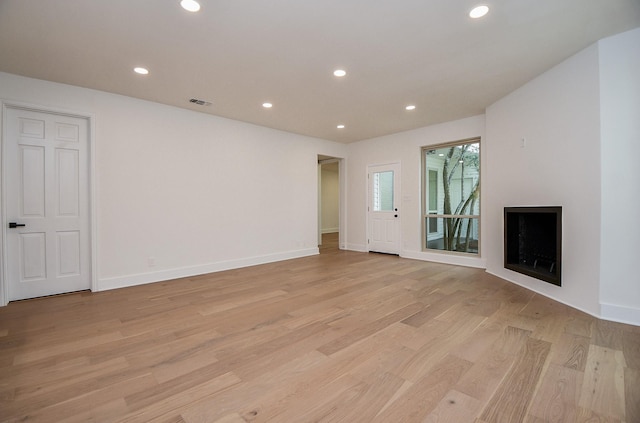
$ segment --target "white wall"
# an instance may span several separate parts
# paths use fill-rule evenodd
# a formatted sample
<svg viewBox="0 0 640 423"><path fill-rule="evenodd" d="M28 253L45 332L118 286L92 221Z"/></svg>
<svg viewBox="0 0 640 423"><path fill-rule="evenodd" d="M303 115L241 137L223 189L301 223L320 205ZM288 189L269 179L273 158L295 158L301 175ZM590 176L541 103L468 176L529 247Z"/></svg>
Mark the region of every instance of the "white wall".
<svg viewBox="0 0 640 423"><path fill-rule="evenodd" d="M345 145L270 129L182 109L107 93L0 73L0 99L95 115L95 146L98 288L103 289L155 281L317 253L317 154L345 157ZM155 258L156 266L149 266L149 257Z"/></svg>
<svg viewBox="0 0 640 423"><path fill-rule="evenodd" d="M601 245L600 292L602 307L601 312L603 317L625 322L640 324L640 273L637 268L640 255L640 225L637 220L640 215L640 28L634 30L602 40L598 43L600 64L601 162L601 182L602 190L601 213Z"/></svg>
<svg viewBox="0 0 640 423"><path fill-rule="evenodd" d="M438 253L427 253L422 251L421 202L421 147L425 146L483 136L484 132L484 116L481 115L455 121L359 142L348 145L349 160L348 167L348 231L347 248L358 251L366 251L367 191L367 181L366 174L368 165L383 164L401 162L401 204L399 208L401 224L402 257L430 260L480 267L484 266L483 258L446 255Z"/></svg>
<svg viewBox="0 0 640 423"><path fill-rule="evenodd" d="M321 188L321 226L322 233L334 233L339 231L339 180L338 163L331 165L322 165Z"/></svg>
<svg viewBox="0 0 640 423"><path fill-rule="evenodd" d="M493 104L486 111L486 140L484 147L486 162L482 175L484 185L482 192L484 224L482 234L486 249L487 271L595 315L599 315L600 235L600 211L601 199L599 91L598 47L592 45ZM563 235L562 288L503 268L503 207L508 206L548 206L563 206ZM525 137L525 148L520 146Z"/></svg>

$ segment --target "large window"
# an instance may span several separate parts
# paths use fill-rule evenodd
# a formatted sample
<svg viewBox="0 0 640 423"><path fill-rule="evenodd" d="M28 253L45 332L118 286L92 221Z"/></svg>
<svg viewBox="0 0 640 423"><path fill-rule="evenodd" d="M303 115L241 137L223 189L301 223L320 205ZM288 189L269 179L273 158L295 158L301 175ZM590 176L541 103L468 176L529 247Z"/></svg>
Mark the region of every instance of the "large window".
<svg viewBox="0 0 640 423"><path fill-rule="evenodd" d="M422 150L424 190L422 197L423 211L423 244L425 250L435 250L474 254L479 253L480 219L480 139L473 139L455 143L425 147Z"/></svg>

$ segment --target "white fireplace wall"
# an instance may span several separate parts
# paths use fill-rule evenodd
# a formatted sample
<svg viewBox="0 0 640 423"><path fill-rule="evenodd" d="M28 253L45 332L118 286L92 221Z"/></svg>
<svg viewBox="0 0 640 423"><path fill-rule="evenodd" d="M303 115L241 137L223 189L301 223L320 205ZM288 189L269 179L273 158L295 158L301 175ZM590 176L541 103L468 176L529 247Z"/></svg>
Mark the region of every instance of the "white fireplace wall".
<svg viewBox="0 0 640 423"><path fill-rule="evenodd" d="M602 40L573 56L492 105L486 110L486 140L484 147L487 162L483 175L486 188L483 192L487 271L602 318L640 325L640 279L637 268L640 232L636 217L640 208L639 186L640 126L640 27ZM563 255L562 288L503 269L503 206L529 206L552 205L563 206Z"/></svg>
<svg viewBox="0 0 640 423"><path fill-rule="evenodd" d="M531 81L492 105L486 110L486 138L483 147L485 156L483 202L484 226L482 230L485 244L487 271L518 284L592 314L599 315L600 275L600 176L599 74L597 45L592 45ZM562 288L543 281L505 269L503 265L503 210L505 206L563 206L563 227Z"/></svg>

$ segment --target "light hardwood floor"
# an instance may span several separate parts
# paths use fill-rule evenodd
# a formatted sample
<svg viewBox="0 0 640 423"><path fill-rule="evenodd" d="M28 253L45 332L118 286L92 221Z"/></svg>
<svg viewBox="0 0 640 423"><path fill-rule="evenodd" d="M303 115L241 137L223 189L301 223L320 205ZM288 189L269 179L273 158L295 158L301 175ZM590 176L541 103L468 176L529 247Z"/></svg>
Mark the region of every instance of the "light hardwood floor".
<svg viewBox="0 0 640 423"><path fill-rule="evenodd" d="M447 423L640 422L640 328L597 319L475 269L402 259L394 256L338 251L335 236L328 238L318 256L94 294L80 293L14 303L0 309L0 421L61 422L66 421L191 423L200 422L443 422Z"/></svg>

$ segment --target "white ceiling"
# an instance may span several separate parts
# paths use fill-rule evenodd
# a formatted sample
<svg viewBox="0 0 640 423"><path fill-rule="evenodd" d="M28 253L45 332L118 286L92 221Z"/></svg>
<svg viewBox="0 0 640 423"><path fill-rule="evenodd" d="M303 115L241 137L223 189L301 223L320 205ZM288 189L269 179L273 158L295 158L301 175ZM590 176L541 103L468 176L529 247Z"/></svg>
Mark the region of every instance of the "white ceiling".
<svg viewBox="0 0 640 423"><path fill-rule="evenodd" d="M288 131L341 142L351 142L483 113L484 108L549 68L601 38L640 26L640 0L202 0L200 13L185 12L175 0L0 0L0 71L106 91L154 101ZM490 5L487 17L475 21L467 16L470 9L480 3ZM203 108L188 103L193 97L213 102ZM146 77L135 74L131 69L143 65L151 71ZM340 80L331 73L340 67L349 73ZM275 105L269 111L260 105L267 100ZM411 103L418 107L409 113L404 108ZM338 124L347 125L343 130L335 129Z"/></svg>

